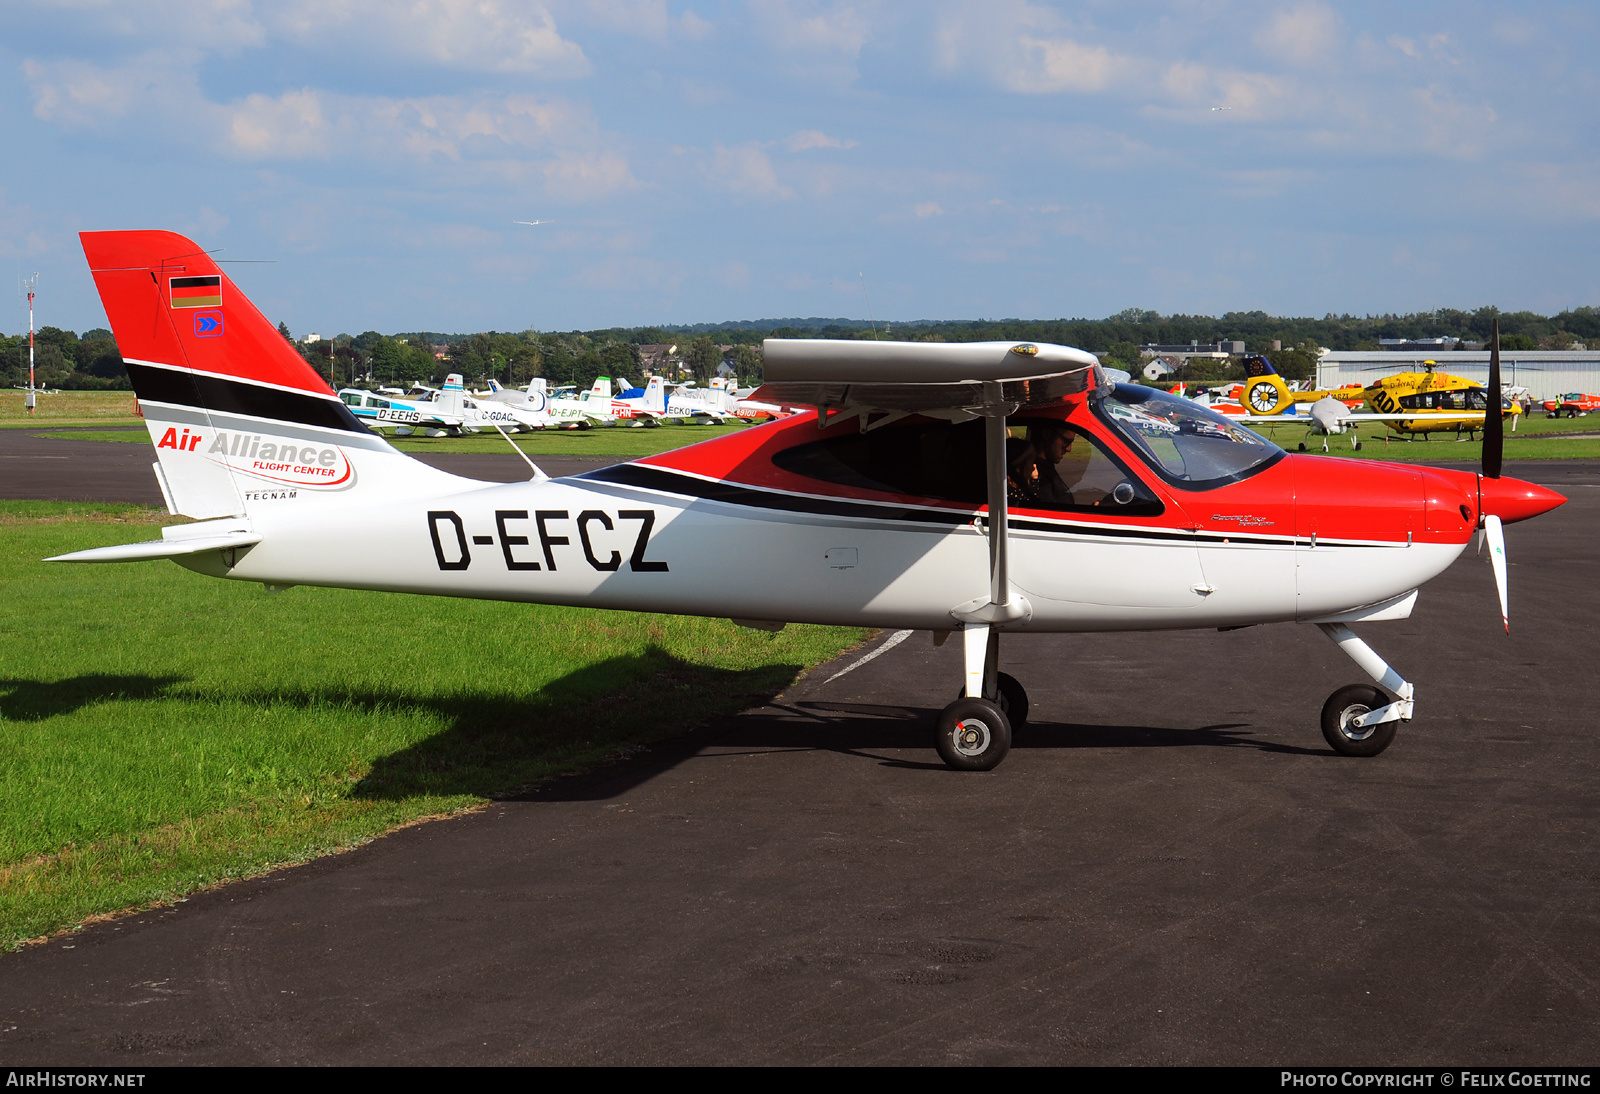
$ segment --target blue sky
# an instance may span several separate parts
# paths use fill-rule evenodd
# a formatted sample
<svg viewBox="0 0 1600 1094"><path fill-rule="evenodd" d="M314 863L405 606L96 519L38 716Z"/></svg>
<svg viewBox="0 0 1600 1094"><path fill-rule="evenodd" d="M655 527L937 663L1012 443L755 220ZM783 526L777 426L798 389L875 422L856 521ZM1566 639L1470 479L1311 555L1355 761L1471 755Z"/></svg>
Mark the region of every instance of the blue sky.
<svg viewBox="0 0 1600 1094"><path fill-rule="evenodd" d="M1129 307L1196 313L1259 309L1279 314L1406 311L1490 303L1547 312L1600 301L1599 7L1575 4L1236 2L1113 3L590 0L586 3L497 0L170 0L158 4L87 0L4 0L0 58L0 257L13 275L40 272L40 322L81 330L104 322L74 234L85 229L156 227L181 231L230 259L272 260L229 271L256 303L297 332L578 328L810 315L866 317L862 274L877 319L1104 316ZM24 329L26 313L15 304L3 330Z"/></svg>

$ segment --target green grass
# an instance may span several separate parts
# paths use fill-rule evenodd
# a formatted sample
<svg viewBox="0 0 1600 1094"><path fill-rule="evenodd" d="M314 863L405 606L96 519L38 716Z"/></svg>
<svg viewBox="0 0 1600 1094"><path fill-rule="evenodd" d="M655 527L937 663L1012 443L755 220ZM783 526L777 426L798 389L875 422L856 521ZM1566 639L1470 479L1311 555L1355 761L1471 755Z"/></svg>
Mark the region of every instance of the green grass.
<svg viewBox="0 0 1600 1094"><path fill-rule="evenodd" d="M1350 434L1327 437L1328 455L1406 462L1481 461L1482 440L1457 440L1454 433L1439 433L1407 439L1375 424L1362 428L1362 450L1352 451ZM1551 420L1542 418L1520 424L1517 433L1506 433L1503 457L1510 460L1600 458L1600 437L1563 437L1564 433L1600 431L1600 419ZM1250 427L1292 452L1303 442L1308 452L1321 455L1324 437L1308 433L1306 426L1285 423Z"/></svg>
<svg viewBox="0 0 1600 1094"><path fill-rule="evenodd" d="M67 422L87 423L120 419L136 421L134 392L130 391L66 391L55 394L37 394L34 415L27 414L24 404L25 393L18 390L0 391L0 427L24 427L41 422L52 424Z"/></svg>
<svg viewBox="0 0 1600 1094"><path fill-rule="evenodd" d="M306 588L268 596L260 586L207 579L166 562L101 567L42 564L44 555L153 537L166 516L131 507L0 501L0 727L0 946L7 948L100 915L177 899L196 889L357 844L396 826L470 807L498 793L592 765L754 703L867 635L861 630L793 626L774 636L715 620Z"/></svg>

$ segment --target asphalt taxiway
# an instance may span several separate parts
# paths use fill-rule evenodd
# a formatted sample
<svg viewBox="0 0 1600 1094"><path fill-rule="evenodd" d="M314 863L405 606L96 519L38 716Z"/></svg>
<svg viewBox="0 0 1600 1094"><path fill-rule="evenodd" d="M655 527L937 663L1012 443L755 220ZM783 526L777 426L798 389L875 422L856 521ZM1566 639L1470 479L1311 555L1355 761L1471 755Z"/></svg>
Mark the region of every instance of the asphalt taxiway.
<svg viewBox="0 0 1600 1094"><path fill-rule="evenodd" d="M311 1063L747 1063L1586 1064L1600 1056L1600 753L1591 706L1599 598L1600 463L1534 463L1506 468L1566 492L1569 505L1507 531L1513 634L1502 634L1488 564L1469 555L1425 589L1410 620L1367 626L1362 634L1418 687L1418 718L1375 760L1335 757L1316 729L1322 699L1362 674L1313 628L1282 624L1231 632L1008 638L1002 664L1029 688L1034 714L1001 768L979 775L946 771L928 741L932 716L959 687L959 649L918 634L839 677L865 650L817 670L771 703L587 776L565 779L465 816L406 829L352 852L201 894L173 908L100 924L0 958L0 1061L16 1064Z"/></svg>

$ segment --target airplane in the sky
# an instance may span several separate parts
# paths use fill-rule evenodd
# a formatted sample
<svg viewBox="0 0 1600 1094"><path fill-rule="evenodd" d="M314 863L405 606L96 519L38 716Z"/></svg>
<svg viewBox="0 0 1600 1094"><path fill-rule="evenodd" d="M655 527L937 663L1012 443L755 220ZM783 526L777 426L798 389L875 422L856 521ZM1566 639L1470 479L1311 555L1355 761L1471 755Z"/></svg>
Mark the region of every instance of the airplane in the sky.
<svg viewBox="0 0 1600 1094"><path fill-rule="evenodd" d="M1501 475L1502 430L1491 415L1480 473L1293 454L1206 408L1148 387L1109 382L1091 353L1028 342L939 343L768 339L764 346L765 398L812 409L786 420L568 478L497 484L452 475L405 456L364 426L199 246L173 232L84 232L85 252L156 449L156 474L171 510L195 521L162 529L161 539L60 555L73 563L171 559L199 573L281 589L300 584L726 617L772 629L791 622L922 630L961 637L963 694L938 714L932 743L950 767L993 769L1029 716L1026 690L1001 668L1001 634L1173 629L1215 630L1286 621L1314 624L1376 682L1338 688L1321 707L1322 735L1339 754L1372 757L1416 711L1416 689L1350 628L1409 616L1422 585L1448 568L1480 530L1488 544L1503 622L1507 616L1503 526L1562 505L1560 493ZM1498 353L1493 356L1490 392L1499 397Z"/></svg>

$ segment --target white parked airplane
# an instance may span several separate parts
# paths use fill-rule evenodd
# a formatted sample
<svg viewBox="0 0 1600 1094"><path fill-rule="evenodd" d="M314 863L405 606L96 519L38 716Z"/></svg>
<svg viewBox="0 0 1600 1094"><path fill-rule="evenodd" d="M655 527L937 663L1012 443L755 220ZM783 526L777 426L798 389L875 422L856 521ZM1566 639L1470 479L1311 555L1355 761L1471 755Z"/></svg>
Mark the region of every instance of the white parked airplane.
<svg viewBox="0 0 1600 1094"><path fill-rule="evenodd" d="M769 340L763 350L771 400L815 409L793 419L570 478L499 484L453 476L408 457L368 430L196 244L172 232L84 232L84 249L157 453L156 475L171 509L197 522L164 528L160 539L61 555L73 563L171 559L200 573L281 588L302 584L790 622L961 632L964 692L938 715L933 743L950 767L982 771L998 765L1027 716L1027 693L999 667L1001 633L1232 628L1286 620L1315 624L1377 683L1341 687L1322 705L1321 730L1343 755L1375 756L1415 712L1415 688L1350 629L1350 625L1409 617L1421 585L1444 571L1482 529L1505 616L1504 523L1543 514L1566 499L1536 484L1500 477L1500 419L1492 417L1482 474L1293 454L1192 402L1132 384L1107 384L1092 354L1046 344ZM1493 357L1489 391L1499 399L1498 354Z"/></svg>

